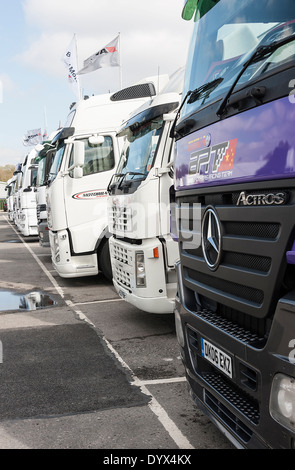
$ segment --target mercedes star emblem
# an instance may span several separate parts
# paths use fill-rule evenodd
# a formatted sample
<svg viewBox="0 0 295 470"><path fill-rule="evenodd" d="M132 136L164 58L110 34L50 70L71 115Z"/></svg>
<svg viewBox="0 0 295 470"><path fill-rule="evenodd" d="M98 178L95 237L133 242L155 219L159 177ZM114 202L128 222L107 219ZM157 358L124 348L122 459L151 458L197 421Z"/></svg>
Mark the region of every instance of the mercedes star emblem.
<svg viewBox="0 0 295 470"><path fill-rule="evenodd" d="M214 208L209 207L205 211L202 222L202 248L204 257L206 262L208 266L211 270L215 270L218 266L220 261L221 253L221 228L220 223Z"/></svg>

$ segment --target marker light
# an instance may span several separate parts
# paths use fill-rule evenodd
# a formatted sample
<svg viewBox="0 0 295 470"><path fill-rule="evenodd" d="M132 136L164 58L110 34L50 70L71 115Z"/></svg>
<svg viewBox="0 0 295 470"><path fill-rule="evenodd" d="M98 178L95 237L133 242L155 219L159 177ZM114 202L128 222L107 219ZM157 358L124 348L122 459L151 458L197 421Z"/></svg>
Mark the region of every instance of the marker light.
<svg viewBox="0 0 295 470"><path fill-rule="evenodd" d="M154 258L159 258L159 252L158 247L157 247L153 249L153 254Z"/></svg>

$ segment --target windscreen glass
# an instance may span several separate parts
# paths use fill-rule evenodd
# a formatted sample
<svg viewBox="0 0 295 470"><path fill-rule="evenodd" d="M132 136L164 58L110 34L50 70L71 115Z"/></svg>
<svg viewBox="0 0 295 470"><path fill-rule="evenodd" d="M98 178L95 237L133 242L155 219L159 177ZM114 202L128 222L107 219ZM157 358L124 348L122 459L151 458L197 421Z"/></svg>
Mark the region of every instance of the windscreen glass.
<svg viewBox="0 0 295 470"><path fill-rule="evenodd" d="M45 165L46 159L44 158L40 160L38 167L37 176L37 180L36 184L38 187L44 184L45 169Z"/></svg>
<svg viewBox="0 0 295 470"><path fill-rule="evenodd" d="M246 62L259 45L270 45L274 42L290 36L290 41L274 50L271 54L267 54L247 67L237 84L237 87L252 80L258 80L268 73L276 73L281 66L289 66L294 59L295 53L295 42L292 38L295 32L295 2L290 0L275 1L271 0L221 0L207 13L198 20L198 10L190 48L184 86L184 96L188 90L194 91L183 109L182 116L197 111L215 100L223 98Z"/></svg>
<svg viewBox="0 0 295 470"><path fill-rule="evenodd" d="M115 162L113 143L112 136L104 136L104 142L97 145L93 145L89 143L88 137L80 140L84 142L85 152L85 162L83 166L83 176L91 175L91 174L104 172L110 170L114 168ZM69 168L73 163L73 151L72 149L69 164ZM73 172L70 172L71 177Z"/></svg>
<svg viewBox="0 0 295 470"><path fill-rule="evenodd" d="M64 143L60 143L58 147L52 163L49 176L51 181L55 178L60 169L63 157L65 150L65 145Z"/></svg>
<svg viewBox="0 0 295 470"><path fill-rule="evenodd" d="M32 187L36 187L37 183L37 179L38 167L31 169L31 185Z"/></svg>
<svg viewBox="0 0 295 470"><path fill-rule="evenodd" d="M124 176L124 181L137 180L145 179L149 172L153 164L156 151L159 140L163 127L163 118L156 118L144 124L135 124L129 128L127 130L124 147L116 173L118 175L115 180L115 182Z"/></svg>

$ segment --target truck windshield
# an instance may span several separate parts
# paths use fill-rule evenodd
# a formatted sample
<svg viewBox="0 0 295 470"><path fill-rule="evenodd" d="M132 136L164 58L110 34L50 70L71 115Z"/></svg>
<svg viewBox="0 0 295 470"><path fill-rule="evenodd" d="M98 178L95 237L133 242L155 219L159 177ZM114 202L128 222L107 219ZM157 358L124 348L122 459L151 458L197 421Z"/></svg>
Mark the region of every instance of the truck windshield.
<svg viewBox="0 0 295 470"><path fill-rule="evenodd" d="M36 187L37 183L37 179L38 167L36 167L31 170L31 185L32 187Z"/></svg>
<svg viewBox="0 0 295 470"><path fill-rule="evenodd" d="M44 184L45 174L45 167L46 159L44 156L39 162L37 174L36 186L38 186L38 187Z"/></svg>
<svg viewBox="0 0 295 470"><path fill-rule="evenodd" d="M65 145L63 141L62 142L58 147L53 160L52 165L50 169L49 177L50 181L53 181L55 178L57 174L60 169L64 153L65 149Z"/></svg>
<svg viewBox="0 0 295 470"><path fill-rule="evenodd" d="M278 66L290 65L290 61L294 60L295 50L295 2L288 0L275 1L271 0L221 0L206 14L198 20L198 11L190 48L184 86L184 96L190 89L193 93L183 109L183 115L187 115L197 111L212 102L223 98L231 87L243 66L256 48L262 45L269 45L284 38L294 35L294 40L277 48L270 54L261 57L249 65L238 81L237 86L262 78L267 73L275 73Z"/></svg>
<svg viewBox="0 0 295 470"><path fill-rule="evenodd" d="M143 124L136 125L136 124L128 128L124 148L119 163L116 174L115 182L119 180L120 176L125 175L124 181L137 180L142 180L146 178L153 164L158 143L163 127L163 119L159 117Z"/></svg>
<svg viewBox="0 0 295 470"><path fill-rule="evenodd" d="M91 175L95 173L105 172L110 170L114 167L115 163L114 149L113 145L113 141L111 136L104 136L104 143L97 145L90 145L88 137L80 140L84 142L85 152L85 162L83 166L83 176ZM69 168L73 163L73 151L72 149L69 164ZM72 175L72 173L69 174Z"/></svg>

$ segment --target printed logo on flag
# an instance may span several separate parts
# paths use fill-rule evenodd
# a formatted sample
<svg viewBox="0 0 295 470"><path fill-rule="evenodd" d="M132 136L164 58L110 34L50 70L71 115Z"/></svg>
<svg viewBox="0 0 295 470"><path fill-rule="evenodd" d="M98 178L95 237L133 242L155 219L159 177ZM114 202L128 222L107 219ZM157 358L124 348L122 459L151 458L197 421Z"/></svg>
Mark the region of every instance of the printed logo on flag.
<svg viewBox="0 0 295 470"><path fill-rule="evenodd" d="M23 145L28 146L34 146L43 141L43 137L42 133L41 128L40 129L36 129L28 131L27 132L24 136L23 139Z"/></svg>
<svg viewBox="0 0 295 470"><path fill-rule="evenodd" d="M89 57L83 63L84 67L78 72L78 75L88 73L96 70L103 67L110 66L120 66L119 53L119 35L117 37L100 50Z"/></svg>
<svg viewBox="0 0 295 470"><path fill-rule="evenodd" d="M77 65L76 42L75 36L74 36L68 47L65 52L62 58L63 63L67 69L67 73L68 81L74 93L79 100L81 96L79 80L77 74L78 67Z"/></svg>

